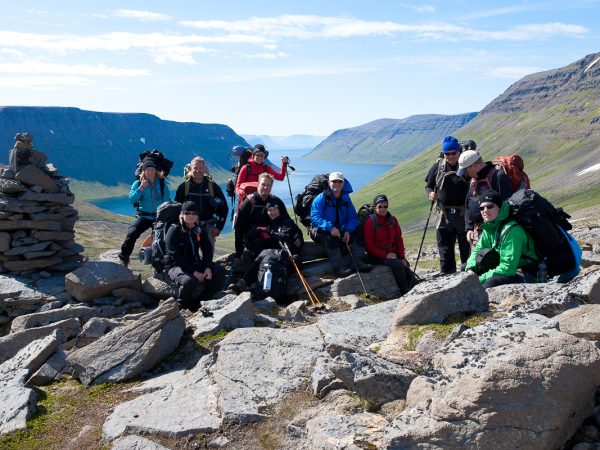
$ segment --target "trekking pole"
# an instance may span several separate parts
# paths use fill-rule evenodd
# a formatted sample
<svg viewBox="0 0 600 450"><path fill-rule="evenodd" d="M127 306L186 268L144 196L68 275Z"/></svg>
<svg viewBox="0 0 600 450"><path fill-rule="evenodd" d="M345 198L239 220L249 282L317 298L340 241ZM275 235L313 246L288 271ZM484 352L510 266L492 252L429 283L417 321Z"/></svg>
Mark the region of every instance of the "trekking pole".
<svg viewBox="0 0 600 450"><path fill-rule="evenodd" d="M368 294L358 268L356 261L348 243L349 242L345 242L347 248L352 260L357 274L366 297L367 296L370 294Z"/></svg>
<svg viewBox="0 0 600 450"><path fill-rule="evenodd" d="M310 301L315 308L323 308L323 304L322 304L316 295L308 282L301 272L298 266L293 258L290 250L288 246L285 242L280 241L280 245L285 249L289 256L292 263L301 282L306 291Z"/></svg>
<svg viewBox="0 0 600 450"><path fill-rule="evenodd" d="M430 219L435 201L433 200L432 199L428 215L424 230L417 256L413 271L416 274L417 267L419 260L426 233Z"/></svg>
<svg viewBox="0 0 600 450"><path fill-rule="evenodd" d="M289 191L292 207L293 212L296 225L298 226L298 221L296 213L294 209L294 202L292 193L290 180L289 178L288 167L293 171L295 171L295 168L289 165L289 163L288 163L285 168Z"/></svg>

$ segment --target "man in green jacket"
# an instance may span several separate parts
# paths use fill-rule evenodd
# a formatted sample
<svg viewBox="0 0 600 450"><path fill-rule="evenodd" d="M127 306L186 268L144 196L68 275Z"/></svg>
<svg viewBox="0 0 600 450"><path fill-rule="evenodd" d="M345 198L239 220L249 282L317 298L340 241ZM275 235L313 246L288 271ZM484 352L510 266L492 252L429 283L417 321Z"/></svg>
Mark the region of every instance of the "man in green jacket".
<svg viewBox="0 0 600 450"><path fill-rule="evenodd" d="M467 262L466 269L476 272L484 288L513 283L522 283L529 279L528 274L534 275L537 266L538 258L532 239L520 225L513 219L509 217L510 211L509 203L502 201L498 193L488 190L481 194L479 198L479 206L484 222L482 226L483 233ZM487 251L494 250L490 253L497 252L498 257L488 254L483 261L481 255Z"/></svg>

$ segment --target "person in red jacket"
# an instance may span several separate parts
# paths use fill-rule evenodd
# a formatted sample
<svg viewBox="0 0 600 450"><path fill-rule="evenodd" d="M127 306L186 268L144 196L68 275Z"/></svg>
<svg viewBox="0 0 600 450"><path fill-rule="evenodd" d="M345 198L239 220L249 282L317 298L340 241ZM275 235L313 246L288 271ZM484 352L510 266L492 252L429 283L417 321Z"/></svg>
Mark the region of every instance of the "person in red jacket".
<svg viewBox="0 0 600 450"><path fill-rule="evenodd" d="M374 264L382 264L390 267L395 278L402 295L408 292L415 284L415 277L408 262L405 258L405 249L401 230L399 225L397 219L388 212L389 203L387 197L382 194L377 194L372 202L375 212L368 217L363 226L364 240L366 249L370 262Z"/></svg>
<svg viewBox="0 0 600 450"><path fill-rule="evenodd" d="M286 156L282 156L282 163L281 172L277 173L272 167L265 163L264 159L268 156L268 152L262 144L256 144L253 149L253 156L249 159L247 164L242 167L239 172L236 183L236 192L239 198L238 204L241 204L246 196L257 191L258 177L260 174L265 172L271 174L276 181L281 181L285 178L286 172L286 168L290 159Z"/></svg>

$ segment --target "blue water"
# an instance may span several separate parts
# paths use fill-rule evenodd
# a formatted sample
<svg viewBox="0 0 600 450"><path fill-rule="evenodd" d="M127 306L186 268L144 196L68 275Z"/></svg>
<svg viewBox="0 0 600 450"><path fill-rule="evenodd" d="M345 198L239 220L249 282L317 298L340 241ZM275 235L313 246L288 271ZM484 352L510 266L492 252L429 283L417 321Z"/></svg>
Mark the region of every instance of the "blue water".
<svg viewBox="0 0 600 450"><path fill-rule="evenodd" d="M351 183L355 192L394 166L390 165L358 164L341 163L332 161L305 159L301 156L305 154L310 150L270 150L269 159L278 167L281 161L281 156L286 155L290 157L290 164L297 170L288 172L290 184L285 180L281 182L275 182L272 193L281 198L288 207L292 206L289 186L291 187L293 197L302 192L305 186L317 174L328 173L340 170ZM127 196L93 200L90 203L114 213L132 216L136 213ZM229 222L223 230L223 234L231 233L231 223ZM225 185L220 185L224 192L225 192ZM231 213L228 218L230 222Z"/></svg>

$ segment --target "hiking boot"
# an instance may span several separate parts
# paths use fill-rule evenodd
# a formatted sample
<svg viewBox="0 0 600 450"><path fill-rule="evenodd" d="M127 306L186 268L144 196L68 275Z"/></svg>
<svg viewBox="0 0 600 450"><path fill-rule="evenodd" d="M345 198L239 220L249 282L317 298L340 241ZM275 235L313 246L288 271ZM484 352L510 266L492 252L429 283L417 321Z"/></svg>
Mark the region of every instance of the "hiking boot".
<svg viewBox="0 0 600 450"><path fill-rule="evenodd" d="M358 261L357 264L358 270L361 272L369 272L371 271L373 267L371 264L362 262L363 261Z"/></svg>
<svg viewBox="0 0 600 450"><path fill-rule="evenodd" d="M244 279L243 278L239 280L234 284L232 284L228 287L231 289L237 294L239 294L247 290L247 285Z"/></svg>
<svg viewBox="0 0 600 450"><path fill-rule="evenodd" d="M125 267L128 267L130 260L129 256L126 256L120 253L119 252L118 257L119 259Z"/></svg>
<svg viewBox="0 0 600 450"><path fill-rule="evenodd" d="M214 316L213 312L209 310L204 307L200 307L196 310L204 317L212 317Z"/></svg>
<svg viewBox="0 0 600 450"><path fill-rule="evenodd" d="M351 269L347 267L343 267L338 269L335 271L336 276L341 277L346 277L353 273L352 269Z"/></svg>

